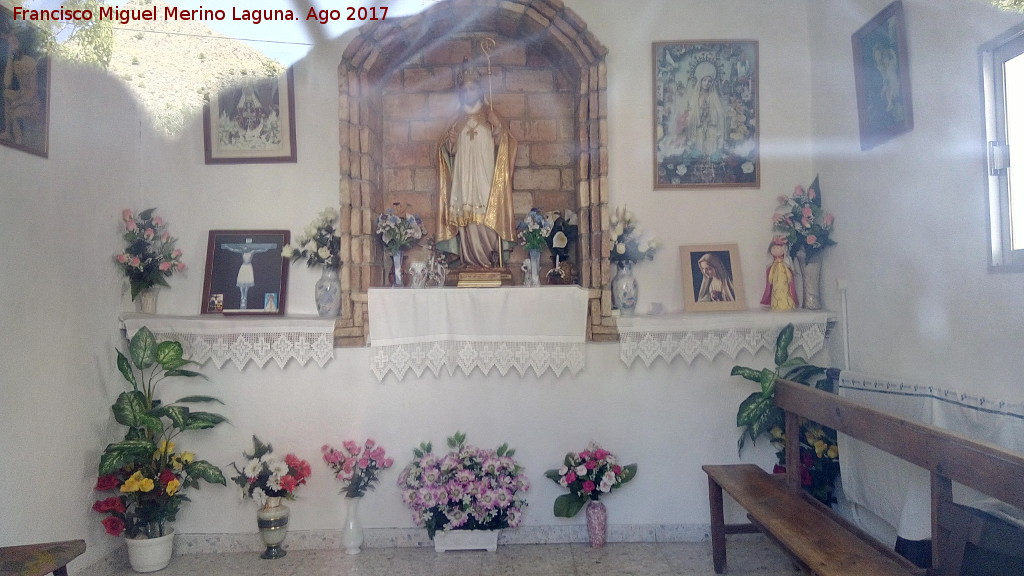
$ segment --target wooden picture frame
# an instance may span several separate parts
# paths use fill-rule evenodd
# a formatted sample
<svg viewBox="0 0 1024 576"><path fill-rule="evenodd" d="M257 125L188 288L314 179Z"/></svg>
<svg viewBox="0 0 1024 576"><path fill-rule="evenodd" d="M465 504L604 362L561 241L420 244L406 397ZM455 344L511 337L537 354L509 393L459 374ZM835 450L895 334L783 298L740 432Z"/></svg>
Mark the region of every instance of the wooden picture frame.
<svg viewBox="0 0 1024 576"><path fill-rule="evenodd" d="M900 134L911 130L913 126L913 116L904 15L901 1L897 0L885 8L852 35L853 58L859 121L861 149L868 150Z"/></svg>
<svg viewBox="0 0 1024 576"><path fill-rule="evenodd" d="M285 309L288 267L290 260L282 257L282 250L290 241L290 232L286 230L210 230L209 235L201 314L228 314L283 315Z"/></svg>
<svg viewBox="0 0 1024 576"><path fill-rule="evenodd" d="M29 21L14 19L13 10L0 4L0 144L46 158L48 157L48 135L50 92L50 59L42 48L45 33Z"/></svg>
<svg viewBox="0 0 1024 576"><path fill-rule="evenodd" d="M210 164L297 162L295 125L294 90L293 68L289 68L286 73L275 78L254 79L222 90L216 95L211 97L203 112L205 163Z"/></svg>
<svg viewBox="0 0 1024 576"><path fill-rule="evenodd" d="M746 309L743 283L737 244L703 244L697 245L680 246L680 252L683 286L684 311L722 311ZM721 278L724 282L717 282L712 278Z"/></svg>
<svg viewBox="0 0 1024 576"><path fill-rule="evenodd" d="M677 189L719 187L760 187L758 76L758 41L718 41L707 40L653 43L654 169L654 189Z"/></svg>

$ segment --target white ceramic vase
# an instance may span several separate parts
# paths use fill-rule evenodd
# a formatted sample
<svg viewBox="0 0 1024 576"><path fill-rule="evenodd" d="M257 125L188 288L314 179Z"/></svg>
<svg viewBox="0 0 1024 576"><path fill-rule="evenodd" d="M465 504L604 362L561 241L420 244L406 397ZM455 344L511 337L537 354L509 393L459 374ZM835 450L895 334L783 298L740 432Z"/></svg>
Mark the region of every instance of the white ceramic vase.
<svg viewBox="0 0 1024 576"><path fill-rule="evenodd" d="M136 572L145 573L157 571L166 567L170 562L173 550L174 531L170 529L166 535L157 538L137 539L125 538L127 547L130 567Z"/></svg>

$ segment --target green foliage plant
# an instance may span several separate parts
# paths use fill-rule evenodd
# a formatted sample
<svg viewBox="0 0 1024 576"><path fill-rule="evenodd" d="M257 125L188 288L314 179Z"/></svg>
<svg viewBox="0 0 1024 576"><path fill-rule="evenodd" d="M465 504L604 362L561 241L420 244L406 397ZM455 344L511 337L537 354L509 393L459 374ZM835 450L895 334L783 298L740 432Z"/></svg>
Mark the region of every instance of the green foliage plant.
<svg viewBox="0 0 1024 576"><path fill-rule="evenodd" d="M108 533L130 537L156 537L165 535L165 522L175 520L182 501L188 501L185 490L199 487L201 480L226 486L226 479L219 468L189 452L175 452L174 438L186 431L210 429L227 420L220 414L189 409L188 404L222 402L210 396L187 396L166 405L156 395L158 385L167 378L176 377L196 378L205 376L188 368L195 362L184 359L182 345L175 341L158 342L150 330L144 326L129 341L127 355L117 350L117 367L132 389L120 393L111 408L116 421L127 428L123 440L107 445L100 457L96 490L115 490L116 495L96 502L93 509L110 515L102 521Z"/></svg>
<svg viewBox="0 0 1024 576"><path fill-rule="evenodd" d="M775 368L755 369L736 365L732 368L731 375L739 376L759 384L760 390L749 395L739 406L736 417L736 426L744 428L738 440L738 451L741 452L748 437L753 444L761 436L769 433L774 427L784 428L784 412L775 405L775 383L777 378L781 378L820 389L830 391L830 382L827 378L826 369L808 363L806 359L796 356L791 356L789 349L794 338L794 327L791 322L783 328L777 337L774 355Z"/></svg>

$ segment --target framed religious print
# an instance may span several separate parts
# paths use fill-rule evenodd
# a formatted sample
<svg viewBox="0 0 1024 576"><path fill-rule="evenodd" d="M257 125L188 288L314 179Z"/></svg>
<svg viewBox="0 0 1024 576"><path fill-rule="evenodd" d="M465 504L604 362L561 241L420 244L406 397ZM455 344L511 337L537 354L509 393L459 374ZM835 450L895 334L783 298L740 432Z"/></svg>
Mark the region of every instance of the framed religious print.
<svg viewBox="0 0 1024 576"><path fill-rule="evenodd" d="M290 232L286 230L210 230L209 235L201 314L246 314L279 315L284 314L288 265L291 261L282 257L282 248L290 243Z"/></svg>
<svg viewBox="0 0 1024 576"><path fill-rule="evenodd" d="M653 47L654 147L654 189L677 189L719 187L758 187L760 178L758 104L758 43L754 41L690 41L654 43Z"/></svg>
<svg viewBox="0 0 1024 576"><path fill-rule="evenodd" d="M709 311L742 310L746 309L742 277L737 244L705 244L705 245L680 246L680 254L684 292L683 297L685 311Z"/></svg>
<svg viewBox="0 0 1024 576"><path fill-rule="evenodd" d="M43 49L45 33L30 21L14 19L12 10L0 4L0 144L43 157L48 157L48 136L50 81L50 60Z"/></svg>
<svg viewBox="0 0 1024 576"><path fill-rule="evenodd" d="M289 68L286 73L277 77L249 79L221 90L216 96L211 95L209 103L203 109L205 164L297 162L296 148L293 69Z"/></svg>
<svg viewBox="0 0 1024 576"><path fill-rule="evenodd" d="M868 150L902 133L913 129L913 118L904 17L901 1L896 1L886 7L865 25L852 35L853 55L859 122L861 149Z"/></svg>

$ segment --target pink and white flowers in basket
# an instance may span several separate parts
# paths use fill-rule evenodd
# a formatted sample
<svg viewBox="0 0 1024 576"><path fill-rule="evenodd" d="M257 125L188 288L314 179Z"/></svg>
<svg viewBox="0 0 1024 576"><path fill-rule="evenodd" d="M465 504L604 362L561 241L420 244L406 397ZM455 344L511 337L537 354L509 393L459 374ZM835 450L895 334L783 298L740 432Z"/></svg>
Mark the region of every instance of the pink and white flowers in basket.
<svg viewBox="0 0 1024 576"><path fill-rule="evenodd" d="M372 439L367 439L362 446L351 440L347 440L342 443L342 449L338 449L328 445L322 446L323 460L335 472L335 477L343 483L342 491L348 499L361 497L378 482L380 472L392 466L394 462L392 458L386 456L384 447L380 446Z"/></svg>
<svg viewBox="0 0 1024 576"><path fill-rule="evenodd" d="M431 443L423 443L414 451L415 459L399 474L398 485L403 491L403 500L412 511L413 519L417 525L426 527L430 538L439 530L494 530L518 526L522 521L524 509L527 505L524 495L530 486L522 468L513 457L515 451L504 444L496 450L482 449L465 444L465 434L458 432L448 439L449 453L443 456L433 455Z"/></svg>

